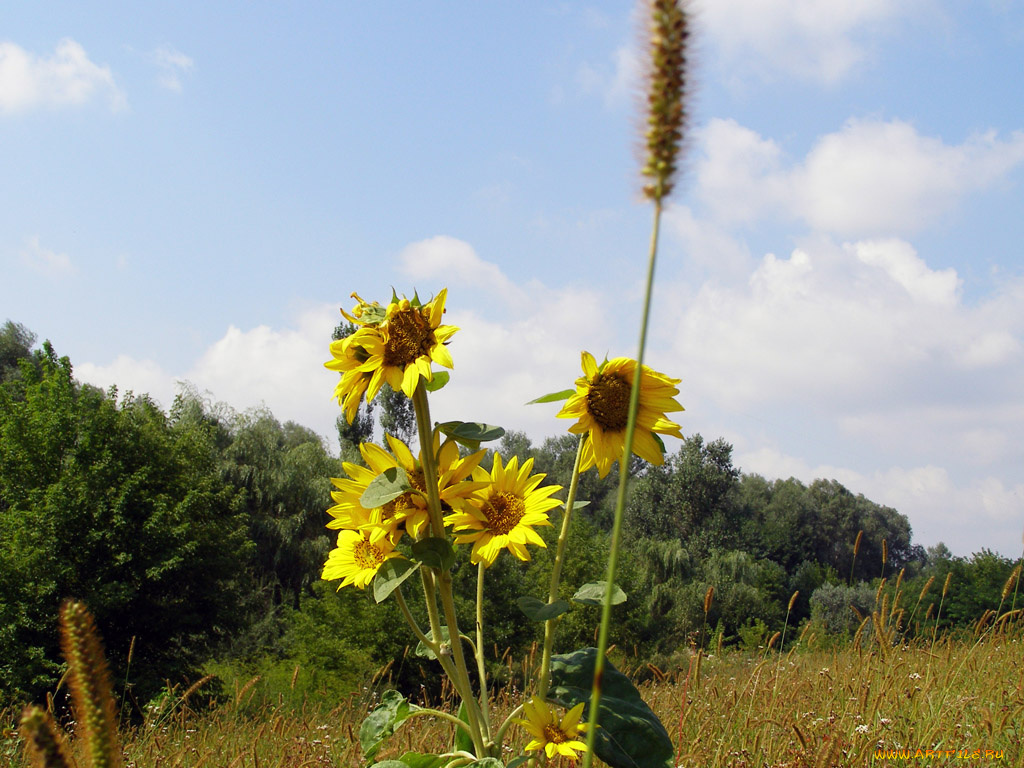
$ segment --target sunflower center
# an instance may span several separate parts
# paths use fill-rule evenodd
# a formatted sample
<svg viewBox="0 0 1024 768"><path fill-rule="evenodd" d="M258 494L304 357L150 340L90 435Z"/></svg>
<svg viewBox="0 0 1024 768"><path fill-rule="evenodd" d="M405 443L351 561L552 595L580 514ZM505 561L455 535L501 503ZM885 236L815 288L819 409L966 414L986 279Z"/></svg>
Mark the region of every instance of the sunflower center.
<svg viewBox="0 0 1024 768"><path fill-rule="evenodd" d="M544 735L547 742L557 744L563 743L568 740L566 734L557 726L553 724L546 724L543 729Z"/></svg>
<svg viewBox="0 0 1024 768"><path fill-rule="evenodd" d="M629 403L631 392L631 384L617 374L598 374L591 385L587 394L587 407L590 414L603 430L614 432L623 430L627 426Z"/></svg>
<svg viewBox="0 0 1024 768"><path fill-rule="evenodd" d="M429 354L433 332L426 317L418 309L410 307L397 312L388 320L383 358L385 366L393 366L403 368L413 362L421 355Z"/></svg>
<svg viewBox="0 0 1024 768"><path fill-rule="evenodd" d="M376 570L384 560L383 554L380 548L365 539L356 543L353 552L355 563L362 569Z"/></svg>
<svg viewBox="0 0 1024 768"><path fill-rule="evenodd" d="M487 516L488 520L488 528L494 535L508 534L521 520L525 513L525 502L520 496L503 491L492 495L488 500Z"/></svg>

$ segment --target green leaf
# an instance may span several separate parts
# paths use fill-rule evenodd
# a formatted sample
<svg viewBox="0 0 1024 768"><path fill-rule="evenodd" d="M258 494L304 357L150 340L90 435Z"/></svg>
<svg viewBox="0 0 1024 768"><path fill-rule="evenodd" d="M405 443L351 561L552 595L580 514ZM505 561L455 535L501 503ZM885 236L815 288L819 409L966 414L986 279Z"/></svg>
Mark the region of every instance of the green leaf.
<svg viewBox="0 0 1024 768"><path fill-rule="evenodd" d="M666 447L662 439L659 434L655 432L650 433L655 440L659 446L661 453L665 455Z"/></svg>
<svg viewBox="0 0 1024 768"><path fill-rule="evenodd" d="M591 502L587 500L581 501L574 501L572 509L575 511L589 506Z"/></svg>
<svg viewBox="0 0 1024 768"><path fill-rule="evenodd" d="M388 759L380 762L375 763L369 768L411 768L409 764L401 760Z"/></svg>
<svg viewBox="0 0 1024 768"><path fill-rule="evenodd" d="M674 764L674 750L670 737L660 721L643 700L631 681L606 660L602 678L602 693L595 742L595 754L613 768L671 768ZM589 707L597 650L593 648L584 648L571 653L552 657L550 697L567 709L581 702L585 703L583 721L590 721Z"/></svg>
<svg viewBox="0 0 1024 768"><path fill-rule="evenodd" d="M421 641L417 645L415 652L415 656L431 659L436 659L436 653ZM445 644L450 644L450 634L447 626L441 626L441 642ZM434 640L433 633L428 631L427 635L429 639Z"/></svg>
<svg viewBox="0 0 1024 768"><path fill-rule="evenodd" d="M379 507L411 490L412 486L404 469L396 466L385 470L370 482L360 498L360 504L366 509L373 509Z"/></svg>
<svg viewBox="0 0 1024 768"><path fill-rule="evenodd" d="M372 760L384 742L409 715L421 707L407 702L402 694L394 690L388 690L382 695L380 704L364 720L360 728L359 738L366 760Z"/></svg>
<svg viewBox="0 0 1024 768"><path fill-rule="evenodd" d="M569 602L560 599L549 604L533 596L522 596L516 601L520 609L531 621L546 621L566 613L570 608Z"/></svg>
<svg viewBox="0 0 1024 768"><path fill-rule="evenodd" d="M468 422L453 421L437 424L437 429L458 442L474 450L478 448L480 443L499 439L505 434L505 430L501 427L475 422Z"/></svg>
<svg viewBox="0 0 1024 768"><path fill-rule="evenodd" d="M505 768L503 764L498 759L491 757L486 757L465 765L465 768L472 768L475 766L479 768Z"/></svg>
<svg viewBox="0 0 1024 768"><path fill-rule="evenodd" d="M419 563L401 558L390 558L381 565L374 579L373 586L373 596L376 603L381 603L402 583L412 575L419 566Z"/></svg>
<svg viewBox="0 0 1024 768"><path fill-rule="evenodd" d="M507 764L505 768L519 768L519 766L525 765L531 759L530 756L522 755L514 759Z"/></svg>
<svg viewBox="0 0 1024 768"><path fill-rule="evenodd" d="M583 585L572 597L572 601L582 604L599 606L603 604L607 581L599 581ZM613 585L611 604L616 605L623 603L627 600L627 594L617 585Z"/></svg>
<svg viewBox="0 0 1024 768"><path fill-rule="evenodd" d="M433 392L441 389L450 381L450 373L447 371L438 371L432 373L432 378L428 381L424 382L425 389L429 392Z"/></svg>
<svg viewBox="0 0 1024 768"><path fill-rule="evenodd" d="M474 745L470 734L463 728L456 727L454 737L454 751L463 751L474 754ZM464 701L460 701L460 706L458 712L458 719L468 724L469 720L468 710Z"/></svg>
<svg viewBox="0 0 1024 768"><path fill-rule="evenodd" d="M426 566L443 570L449 570L455 562L456 554L452 545L447 539L431 537L415 542L411 547L412 556Z"/></svg>
<svg viewBox="0 0 1024 768"><path fill-rule="evenodd" d="M407 752L399 757L398 761L409 768L440 768L448 763L448 758L442 758L436 755L411 752ZM376 768L376 766L371 767Z"/></svg>
<svg viewBox="0 0 1024 768"><path fill-rule="evenodd" d="M547 394L527 402L526 405L555 402L564 401L574 394L576 390L573 388Z"/></svg>

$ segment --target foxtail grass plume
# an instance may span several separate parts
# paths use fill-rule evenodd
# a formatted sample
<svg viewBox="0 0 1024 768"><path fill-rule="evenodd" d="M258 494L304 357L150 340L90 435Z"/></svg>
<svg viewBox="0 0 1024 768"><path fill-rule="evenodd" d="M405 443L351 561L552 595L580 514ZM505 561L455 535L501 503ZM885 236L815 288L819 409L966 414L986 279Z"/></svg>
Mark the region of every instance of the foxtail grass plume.
<svg viewBox="0 0 1024 768"><path fill-rule="evenodd" d="M73 764L69 757L58 727L49 712L37 706L31 705L25 709L20 721L20 730L25 743L25 750L33 768L70 768Z"/></svg>
<svg viewBox="0 0 1024 768"><path fill-rule="evenodd" d="M647 153L642 175L651 180L644 188L644 194L649 200L659 201L671 194L686 120L686 82L688 25L686 15L679 0L650 0L650 50L648 78L646 145Z"/></svg>
<svg viewBox="0 0 1024 768"><path fill-rule="evenodd" d="M69 683L77 722L76 735L84 744L91 768L120 768L123 764L117 733L117 725L109 671L98 632L90 613L84 604L68 600L62 607L60 615L61 646L69 667Z"/></svg>

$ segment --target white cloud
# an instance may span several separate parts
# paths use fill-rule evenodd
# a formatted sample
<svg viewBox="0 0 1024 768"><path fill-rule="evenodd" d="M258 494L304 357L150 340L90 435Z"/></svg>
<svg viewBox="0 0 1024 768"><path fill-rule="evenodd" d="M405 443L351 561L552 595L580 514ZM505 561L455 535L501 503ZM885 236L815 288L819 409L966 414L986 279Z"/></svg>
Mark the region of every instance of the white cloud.
<svg viewBox="0 0 1024 768"><path fill-rule="evenodd" d="M11 42L0 42L0 113L18 113L41 107L57 107L82 105L96 98L106 100L111 109L117 110L126 106L125 96L115 83L110 67L102 67L92 62L81 45L70 38L65 38L58 43L53 54L48 58L38 57Z"/></svg>
<svg viewBox="0 0 1024 768"><path fill-rule="evenodd" d="M162 87L175 92L182 92L181 76L192 71L194 67L194 62L192 58L169 46L161 46L153 51L151 56L160 71L159 82Z"/></svg>
<svg viewBox="0 0 1024 768"><path fill-rule="evenodd" d="M713 119L700 132L700 151L695 166L697 199L713 218L721 223L744 224L779 216L803 222L814 230L848 237L885 236L916 231L949 212L964 194L987 187L1024 163L1024 132L1014 132L1008 139L1000 140L994 132L973 135L960 145L948 145L939 139L920 135L911 124L899 120L851 119L839 131L821 136L802 162L787 164L780 146L732 120Z"/></svg>
<svg viewBox="0 0 1024 768"><path fill-rule="evenodd" d="M59 279L73 275L78 271L67 254L55 252L42 246L38 236L32 236L26 239L26 246L21 252L22 262L35 271L49 278Z"/></svg>
<svg viewBox="0 0 1024 768"><path fill-rule="evenodd" d="M872 38L891 28L895 22L926 4L918 0L695 0L693 7L695 22L715 44L726 61L744 76L761 76L793 75L803 79L831 85L848 76L869 58L872 50Z"/></svg>
<svg viewBox="0 0 1024 768"><path fill-rule="evenodd" d="M629 104L632 97L639 92L642 81L642 69L641 60L635 48L631 45L622 45L613 52L611 61L599 66L594 66L586 62L581 64L577 72L577 83L584 94L595 94L601 97L606 107L613 108Z"/></svg>

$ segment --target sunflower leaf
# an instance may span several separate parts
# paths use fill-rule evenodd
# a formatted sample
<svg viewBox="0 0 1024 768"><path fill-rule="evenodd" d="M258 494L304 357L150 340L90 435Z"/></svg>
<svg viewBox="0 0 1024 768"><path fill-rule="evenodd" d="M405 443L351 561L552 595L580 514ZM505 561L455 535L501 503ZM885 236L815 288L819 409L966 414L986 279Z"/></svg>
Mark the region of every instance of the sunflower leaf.
<svg viewBox="0 0 1024 768"><path fill-rule="evenodd" d="M388 558L382 565L381 564L373 583L373 595L375 602L379 604L385 599L407 579L413 574L420 564L403 558Z"/></svg>
<svg viewBox="0 0 1024 768"><path fill-rule="evenodd" d="M432 378L424 383L425 389L429 392L437 391L444 387L448 382L450 378L449 372L445 371L432 372Z"/></svg>
<svg viewBox="0 0 1024 768"><path fill-rule="evenodd" d="M465 729L457 727L454 734L454 751L464 751L473 754L474 748L472 739ZM460 704L457 716L459 720L468 724L469 722L469 715L464 701L460 701Z"/></svg>
<svg viewBox="0 0 1024 768"><path fill-rule="evenodd" d="M393 500L412 489L410 482L406 473L401 467L395 466L385 470L370 482L360 498L360 504L366 509L373 509L382 506L388 502Z"/></svg>
<svg viewBox="0 0 1024 768"><path fill-rule="evenodd" d="M480 443L499 439L505 434L505 430L501 427L475 422L450 421L435 425L438 430L460 443L474 450L478 448Z"/></svg>
<svg viewBox="0 0 1024 768"><path fill-rule="evenodd" d="M517 768L522 765L528 763L531 758L528 756L522 755L514 759L507 764L505 768Z"/></svg>
<svg viewBox="0 0 1024 768"><path fill-rule="evenodd" d="M421 641L417 645L415 652L415 656L431 659L435 659L436 655L432 649ZM450 644L450 635L447 626L441 626L440 631L442 644ZM429 639L433 640L433 633L428 631L427 635Z"/></svg>
<svg viewBox="0 0 1024 768"><path fill-rule="evenodd" d="M537 398L526 403L527 405L532 404L537 404L563 401L567 399L575 393L575 389L567 389L561 391L550 393Z"/></svg>
<svg viewBox="0 0 1024 768"><path fill-rule="evenodd" d="M467 764L464 764L466 768L504 768L504 766L498 759L490 757L486 757Z"/></svg>
<svg viewBox="0 0 1024 768"><path fill-rule="evenodd" d="M643 700L629 678L617 670L611 662L605 661L602 679L602 693L599 710L599 727L596 732L595 755L613 768L669 768L673 767L674 748L667 732L658 718ZM582 702L585 704L583 721L591 722L589 708L597 650L592 647L552 657L550 697L562 706L568 709Z"/></svg>
<svg viewBox="0 0 1024 768"><path fill-rule="evenodd" d="M374 326L378 325L386 319L387 312L386 308L375 304L373 305L363 305L361 314L358 318L366 325Z"/></svg>
<svg viewBox="0 0 1024 768"><path fill-rule="evenodd" d="M586 605L594 605L599 606L603 604L607 581L592 582L584 585L573 595L572 600L575 602ZM613 585L611 604L616 605L623 603L627 600L627 594L617 585Z"/></svg>
<svg viewBox="0 0 1024 768"><path fill-rule="evenodd" d="M380 704L366 717L361 725L359 735L361 747L367 760L372 760L386 739L390 737L401 723L420 707L408 702L400 692L393 690L388 690L383 693Z"/></svg>
<svg viewBox="0 0 1024 768"><path fill-rule="evenodd" d="M573 511L581 509L587 506L591 503L589 500L583 500L581 501L574 501L573 505L572 507Z"/></svg>
<svg viewBox="0 0 1024 768"><path fill-rule="evenodd" d="M454 564L456 557L455 551L451 543L447 539L431 537L415 542L411 549L413 557L424 565L441 570L449 570Z"/></svg>
<svg viewBox="0 0 1024 768"><path fill-rule="evenodd" d="M549 620L568 612L570 606L568 602L560 599L551 603L547 603L534 596L522 596L516 601L520 609L531 621L541 622Z"/></svg>
<svg viewBox="0 0 1024 768"><path fill-rule="evenodd" d="M666 447L662 439L659 434L655 432L650 433L656 442L659 446L661 453L664 455L666 451Z"/></svg>

